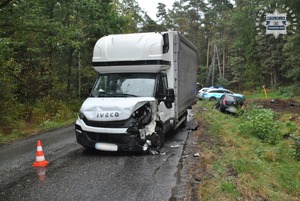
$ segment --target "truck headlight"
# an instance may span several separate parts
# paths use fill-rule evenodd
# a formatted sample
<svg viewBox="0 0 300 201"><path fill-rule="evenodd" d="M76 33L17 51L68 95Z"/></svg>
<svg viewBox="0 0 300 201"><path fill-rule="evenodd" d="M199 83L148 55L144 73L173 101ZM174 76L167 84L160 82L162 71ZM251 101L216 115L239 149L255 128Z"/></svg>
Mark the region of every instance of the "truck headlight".
<svg viewBox="0 0 300 201"><path fill-rule="evenodd" d="M80 111L78 116L81 120L82 119L86 116L81 112Z"/></svg>
<svg viewBox="0 0 300 201"><path fill-rule="evenodd" d="M136 120L138 128L142 128L146 125L150 123L152 119L152 111L149 103L146 103L145 105L141 107L133 113L132 117Z"/></svg>

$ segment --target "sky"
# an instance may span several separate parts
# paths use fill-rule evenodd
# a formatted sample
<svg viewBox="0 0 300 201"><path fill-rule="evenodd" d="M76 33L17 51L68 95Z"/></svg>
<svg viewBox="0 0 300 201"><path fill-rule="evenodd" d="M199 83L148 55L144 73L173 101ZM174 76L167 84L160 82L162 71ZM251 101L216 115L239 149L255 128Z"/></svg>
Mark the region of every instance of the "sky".
<svg viewBox="0 0 300 201"><path fill-rule="evenodd" d="M173 4L175 0L136 0L141 8L142 9L154 20L158 19L156 17L158 3L162 3L166 5L167 9L171 9Z"/></svg>

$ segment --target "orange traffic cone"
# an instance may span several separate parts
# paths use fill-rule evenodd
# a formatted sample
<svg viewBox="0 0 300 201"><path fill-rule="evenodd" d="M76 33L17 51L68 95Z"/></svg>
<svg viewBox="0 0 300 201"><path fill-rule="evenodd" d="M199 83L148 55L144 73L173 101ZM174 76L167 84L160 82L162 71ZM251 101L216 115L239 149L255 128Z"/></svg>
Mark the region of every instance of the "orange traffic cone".
<svg viewBox="0 0 300 201"><path fill-rule="evenodd" d="M37 144L36 160L35 162L34 162L32 166L37 167L44 167L48 165L48 161L45 160L44 153L42 147L41 141L39 140L38 139Z"/></svg>

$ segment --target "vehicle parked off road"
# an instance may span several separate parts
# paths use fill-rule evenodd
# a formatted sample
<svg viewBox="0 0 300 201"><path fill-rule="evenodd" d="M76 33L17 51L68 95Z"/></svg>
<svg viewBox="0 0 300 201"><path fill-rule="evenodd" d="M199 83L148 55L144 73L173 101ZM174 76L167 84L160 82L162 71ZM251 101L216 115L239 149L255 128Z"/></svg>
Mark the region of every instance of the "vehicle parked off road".
<svg viewBox="0 0 300 201"><path fill-rule="evenodd" d="M196 95L199 100L202 100L203 93L206 92L210 89L212 88L208 88L204 87L206 88L201 88L197 93L197 95Z"/></svg>
<svg viewBox="0 0 300 201"><path fill-rule="evenodd" d="M230 94L243 100L243 101L245 100L245 96L241 94L235 93L227 89L222 88L218 88L216 89L210 89L205 92L202 93L201 99L204 100L214 101L219 100L222 96L224 94Z"/></svg>
<svg viewBox="0 0 300 201"><path fill-rule="evenodd" d="M243 99L240 98L232 95L233 94L223 94L214 107L224 113L237 114L239 110L239 109L243 109L245 106Z"/></svg>

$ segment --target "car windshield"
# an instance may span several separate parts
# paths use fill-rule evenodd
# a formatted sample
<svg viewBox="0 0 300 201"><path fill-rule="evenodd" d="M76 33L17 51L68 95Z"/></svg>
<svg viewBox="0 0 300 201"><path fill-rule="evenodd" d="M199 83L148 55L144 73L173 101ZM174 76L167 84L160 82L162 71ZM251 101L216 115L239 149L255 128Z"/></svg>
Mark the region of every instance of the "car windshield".
<svg viewBox="0 0 300 201"><path fill-rule="evenodd" d="M98 78L94 87L91 93L91 97L153 97L154 91L155 81L156 75L148 73L121 73L117 74L115 73L113 74L101 74Z"/></svg>
<svg viewBox="0 0 300 201"><path fill-rule="evenodd" d="M207 91L209 92L207 93L223 93L232 94L234 93L229 90L225 89L212 89Z"/></svg>

